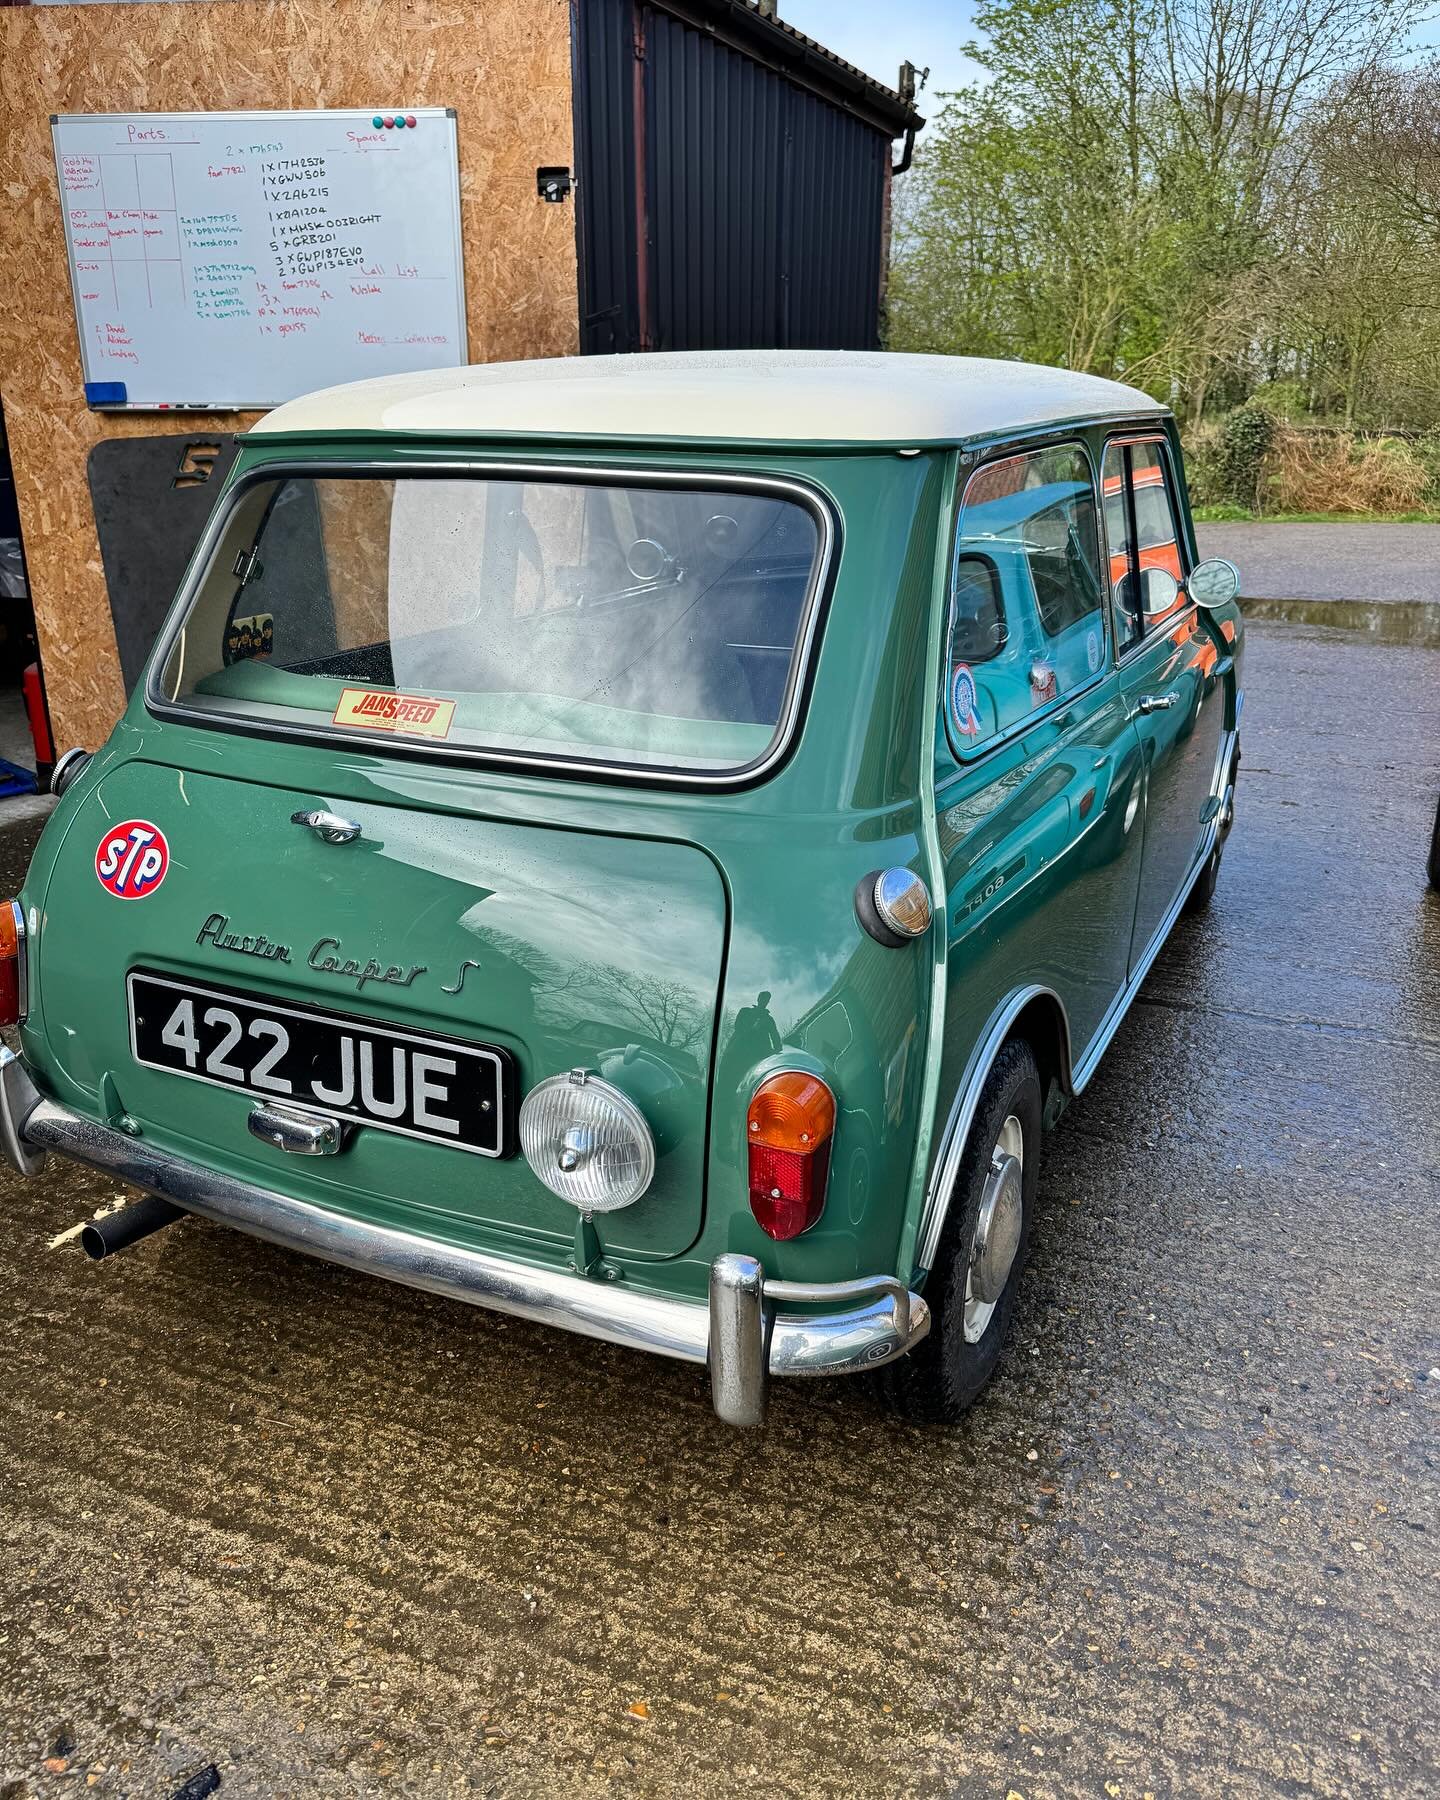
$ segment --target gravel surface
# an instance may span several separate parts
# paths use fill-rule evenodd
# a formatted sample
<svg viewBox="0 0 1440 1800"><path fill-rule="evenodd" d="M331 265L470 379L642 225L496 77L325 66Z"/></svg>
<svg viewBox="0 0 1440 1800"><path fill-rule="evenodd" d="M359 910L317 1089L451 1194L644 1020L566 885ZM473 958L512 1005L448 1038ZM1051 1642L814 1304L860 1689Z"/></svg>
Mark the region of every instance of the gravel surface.
<svg viewBox="0 0 1440 1800"><path fill-rule="evenodd" d="M1373 601L1399 600L1440 602L1440 525L1204 523L1195 526L1201 556L1227 556L1239 568L1246 597Z"/></svg>
<svg viewBox="0 0 1440 1800"><path fill-rule="evenodd" d="M1210 915L1182 922L1090 1088L1047 1142L1034 1247L1006 1369L963 1428L928 1432L889 1421L854 1384L781 1385L764 1434L735 1434L713 1422L698 1373L405 1291L188 1221L97 1268L58 1236L112 1193L107 1180L56 1164L36 1183L1 1178L0 1301L0 1796L169 1796L213 1762L225 1796L730 1794L1021 1797L1433 1796L1439 1786L1436 1432L1440 1409L1435 1273L1440 1257L1440 904L1421 874L1440 780L1440 653L1299 627L1253 626L1238 821ZM26 831L0 834L0 876L13 885L29 849Z"/></svg>

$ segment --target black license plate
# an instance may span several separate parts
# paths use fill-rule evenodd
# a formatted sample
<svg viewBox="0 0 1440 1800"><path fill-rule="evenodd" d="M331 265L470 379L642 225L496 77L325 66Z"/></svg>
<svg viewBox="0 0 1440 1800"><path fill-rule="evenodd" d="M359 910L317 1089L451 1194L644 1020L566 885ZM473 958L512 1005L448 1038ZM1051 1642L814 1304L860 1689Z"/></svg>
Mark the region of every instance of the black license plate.
<svg viewBox="0 0 1440 1800"><path fill-rule="evenodd" d="M513 1101L517 1086L513 1058L504 1050L134 971L127 978L132 1054L138 1063L285 1104L310 1108L393 1133L447 1144L482 1156L501 1157L511 1153Z"/></svg>

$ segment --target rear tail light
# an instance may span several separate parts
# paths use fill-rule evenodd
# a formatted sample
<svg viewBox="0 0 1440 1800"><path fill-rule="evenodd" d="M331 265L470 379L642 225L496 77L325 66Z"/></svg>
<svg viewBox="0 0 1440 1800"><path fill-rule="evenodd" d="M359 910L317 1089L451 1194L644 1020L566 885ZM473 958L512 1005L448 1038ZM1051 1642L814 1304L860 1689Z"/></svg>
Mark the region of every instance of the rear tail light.
<svg viewBox="0 0 1440 1800"><path fill-rule="evenodd" d="M747 1114L750 1208L761 1228L776 1241L795 1238L815 1224L823 1210L835 1116L835 1100L828 1086L817 1077L802 1071L786 1071L765 1079L754 1093Z"/></svg>
<svg viewBox="0 0 1440 1800"><path fill-rule="evenodd" d="M0 1025L14 1025L25 1019L28 999L26 973L26 934L23 910L17 900L0 903Z"/></svg>

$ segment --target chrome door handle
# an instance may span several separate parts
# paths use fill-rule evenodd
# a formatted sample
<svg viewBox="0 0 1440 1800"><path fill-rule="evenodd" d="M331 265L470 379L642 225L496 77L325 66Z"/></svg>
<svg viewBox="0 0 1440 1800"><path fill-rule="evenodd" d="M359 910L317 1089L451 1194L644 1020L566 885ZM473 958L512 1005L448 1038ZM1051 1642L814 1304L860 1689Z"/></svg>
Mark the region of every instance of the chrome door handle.
<svg viewBox="0 0 1440 1800"><path fill-rule="evenodd" d="M311 1113L277 1104L261 1102L255 1105L248 1117L248 1130L257 1138L289 1153L308 1156L335 1155L343 1148L348 1130L347 1122L334 1117Z"/></svg>
<svg viewBox="0 0 1440 1800"><path fill-rule="evenodd" d="M1146 715L1159 711L1171 709L1179 703L1180 696L1175 691L1160 695L1147 695L1140 697L1136 705L1136 714Z"/></svg>
<svg viewBox="0 0 1440 1800"><path fill-rule="evenodd" d="M312 829L327 843L340 844L352 841L360 837L362 829L360 824L346 819L339 815L322 809L296 811L291 816L291 822Z"/></svg>

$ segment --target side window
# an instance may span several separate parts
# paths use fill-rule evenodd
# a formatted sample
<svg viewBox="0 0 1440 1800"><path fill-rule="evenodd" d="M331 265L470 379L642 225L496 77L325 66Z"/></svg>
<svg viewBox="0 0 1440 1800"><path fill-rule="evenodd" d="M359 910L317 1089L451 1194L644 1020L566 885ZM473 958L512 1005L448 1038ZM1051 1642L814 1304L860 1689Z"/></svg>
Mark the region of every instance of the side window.
<svg viewBox="0 0 1440 1800"><path fill-rule="evenodd" d="M1030 715L1090 681L1102 668L1105 655L1104 591L1094 481L1088 457L1079 445L1064 445L1013 456L983 465L969 479L961 504L950 602L946 712L953 745L962 755L1024 722Z"/></svg>
<svg viewBox="0 0 1440 1800"><path fill-rule="evenodd" d="M1117 635L1122 649L1138 640L1185 603L1179 587L1184 575L1176 513L1162 443L1157 439L1107 445L1103 470L1103 485L1110 582L1114 605Z"/></svg>

